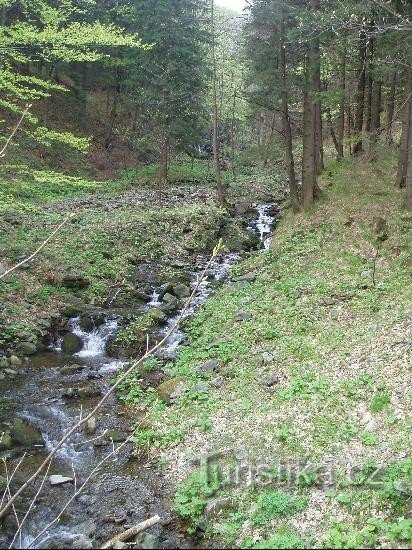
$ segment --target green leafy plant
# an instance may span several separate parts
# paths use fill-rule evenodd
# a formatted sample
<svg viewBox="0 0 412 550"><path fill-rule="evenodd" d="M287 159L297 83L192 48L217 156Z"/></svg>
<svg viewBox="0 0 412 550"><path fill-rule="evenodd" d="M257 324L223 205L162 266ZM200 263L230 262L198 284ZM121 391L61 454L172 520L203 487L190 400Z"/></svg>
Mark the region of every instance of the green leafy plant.
<svg viewBox="0 0 412 550"><path fill-rule="evenodd" d="M254 511L251 517L252 524L263 526L269 523L273 518L291 515L297 512L304 510L307 506L307 499L303 497L295 497L288 493L280 491L274 491L259 495Z"/></svg>

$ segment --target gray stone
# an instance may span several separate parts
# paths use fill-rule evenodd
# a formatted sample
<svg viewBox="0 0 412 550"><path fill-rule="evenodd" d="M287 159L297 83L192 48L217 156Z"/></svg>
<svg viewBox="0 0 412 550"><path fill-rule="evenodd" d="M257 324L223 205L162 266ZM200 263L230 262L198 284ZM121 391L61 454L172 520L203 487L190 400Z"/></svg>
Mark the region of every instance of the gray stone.
<svg viewBox="0 0 412 550"><path fill-rule="evenodd" d="M280 382L279 376L277 374L273 373L259 379L259 383L268 387L272 387Z"/></svg>
<svg viewBox="0 0 412 550"><path fill-rule="evenodd" d="M135 538L135 548L146 550L153 550L158 549L160 545L159 538L152 534L143 532L138 534Z"/></svg>
<svg viewBox="0 0 412 550"><path fill-rule="evenodd" d="M250 312L246 311L239 311L236 315L235 320L238 321L250 320L252 318L252 314Z"/></svg>
<svg viewBox="0 0 412 550"><path fill-rule="evenodd" d="M165 313L159 308L156 307L152 309L151 308L150 313L153 319L159 323L166 323L167 321L167 317Z"/></svg>
<svg viewBox="0 0 412 550"><path fill-rule="evenodd" d="M77 335L73 333L68 333L63 337L62 344L62 351L69 354L73 354L79 352L83 348L84 344L82 339Z"/></svg>
<svg viewBox="0 0 412 550"><path fill-rule="evenodd" d="M233 506L233 498L213 498L208 501L205 508L204 512L204 516L207 521L214 520L223 511L230 510Z"/></svg>
<svg viewBox="0 0 412 550"><path fill-rule="evenodd" d="M51 486L57 486L73 482L74 480L73 478L60 475L52 475L50 476L49 477L49 481Z"/></svg>
<svg viewBox="0 0 412 550"><path fill-rule="evenodd" d="M13 366L17 367L22 365L22 362L20 358L14 355L12 355L9 360L11 366Z"/></svg>
<svg viewBox="0 0 412 550"><path fill-rule="evenodd" d="M405 479L399 479L401 480L396 480L393 482L393 486L395 490L399 492L408 496L412 496L412 481Z"/></svg>
<svg viewBox="0 0 412 550"><path fill-rule="evenodd" d="M0 434L0 451L8 450L12 448L13 444L13 442L10 433L6 432L4 432ZM0 491L1 493L1 488Z"/></svg>
<svg viewBox="0 0 412 550"><path fill-rule="evenodd" d="M0 491L1 493L4 492L7 487L8 483L6 478L5 477L0 475Z"/></svg>
<svg viewBox="0 0 412 550"><path fill-rule="evenodd" d="M197 383L191 388L192 392L199 393L206 393L209 391L209 387L207 383L202 381Z"/></svg>
<svg viewBox="0 0 412 550"><path fill-rule="evenodd" d="M65 375L71 375L79 372L85 369L84 365L73 364L71 365L67 365L59 369L60 374Z"/></svg>
<svg viewBox="0 0 412 550"><path fill-rule="evenodd" d="M10 432L13 442L14 442L25 447L44 446L45 443L40 430L36 427L30 423L26 421L19 418L15 418Z"/></svg>
<svg viewBox="0 0 412 550"><path fill-rule="evenodd" d="M77 538L71 544L71 548L75 550L89 550L93 549L93 544L91 540L90 540L86 537L82 535Z"/></svg>
<svg viewBox="0 0 412 550"><path fill-rule="evenodd" d="M274 360L274 356L268 352L264 352L261 356L261 364L264 365L271 364Z"/></svg>
<svg viewBox="0 0 412 550"><path fill-rule="evenodd" d="M7 368L9 365L9 361L6 357L2 357L1 359L0 357L0 368Z"/></svg>
<svg viewBox="0 0 412 550"><path fill-rule="evenodd" d="M36 345L31 342L20 342L18 346L17 345L17 350L24 355L32 355L36 353L37 349Z"/></svg>
<svg viewBox="0 0 412 550"><path fill-rule="evenodd" d="M214 359L210 359L202 364L198 367L197 366L196 372L201 375L210 374L216 371L218 371L221 366L221 361L217 358L212 358Z"/></svg>
<svg viewBox="0 0 412 550"><path fill-rule="evenodd" d="M2 263L0 263L0 276L4 274L7 270L6 266Z"/></svg>
<svg viewBox="0 0 412 550"><path fill-rule="evenodd" d="M10 377L15 377L17 375L17 371L13 369L7 368L3 370L3 372L4 374Z"/></svg>
<svg viewBox="0 0 412 550"><path fill-rule="evenodd" d="M85 398L97 397L101 395L101 390L92 386L88 384L79 388L78 389L77 391L80 398L84 399Z"/></svg>
<svg viewBox="0 0 412 550"><path fill-rule="evenodd" d="M254 282L256 278L257 274L256 272L249 272L240 276L232 278L233 281L238 282Z"/></svg>
<svg viewBox="0 0 412 550"><path fill-rule="evenodd" d="M112 547L115 550L123 550L128 548L128 544L124 542L120 541L116 541Z"/></svg>
<svg viewBox="0 0 412 550"><path fill-rule="evenodd" d="M180 299L186 298L190 296L191 290L190 292L190 287L182 283L177 285L173 287L173 293Z"/></svg>
<svg viewBox="0 0 412 550"><path fill-rule="evenodd" d="M338 320L339 318L339 310L335 308L332 308L329 314L331 319L334 320Z"/></svg>
<svg viewBox="0 0 412 550"><path fill-rule="evenodd" d="M114 443L123 442L128 438L128 434L125 432L118 431L114 430L110 430L105 433L104 438L109 441L113 441Z"/></svg>
<svg viewBox="0 0 412 550"><path fill-rule="evenodd" d="M219 376L211 380L210 384L215 387L218 388L224 387L223 386L225 381L223 377L221 376Z"/></svg>

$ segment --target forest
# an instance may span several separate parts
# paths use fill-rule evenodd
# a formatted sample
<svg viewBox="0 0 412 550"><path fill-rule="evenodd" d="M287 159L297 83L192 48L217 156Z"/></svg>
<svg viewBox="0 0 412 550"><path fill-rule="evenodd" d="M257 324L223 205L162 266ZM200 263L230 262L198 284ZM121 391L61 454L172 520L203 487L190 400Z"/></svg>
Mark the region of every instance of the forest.
<svg viewBox="0 0 412 550"><path fill-rule="evenodd" d="M412 8L410 0L245 0L242 11L239 2L216 0L0 0L0 546L8 548L405 548L412 546L411 368L412 166Z"/></svg>

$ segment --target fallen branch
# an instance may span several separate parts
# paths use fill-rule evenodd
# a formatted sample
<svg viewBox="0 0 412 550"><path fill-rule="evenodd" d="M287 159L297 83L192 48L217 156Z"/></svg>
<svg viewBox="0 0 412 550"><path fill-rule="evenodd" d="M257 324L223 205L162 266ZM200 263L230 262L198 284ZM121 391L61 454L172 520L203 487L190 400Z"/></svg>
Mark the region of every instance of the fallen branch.
<svg viewBox="0 0 412 550"><path fill-rule="evenodd" d="M28 112L32 105L31 104L27 104L25 109L22 114L17 124L14 128L12 132L6 141L5 145L3 147L0 151L0 158L4 157L7 149L11 141L16 133L23 122L28 113Z"/></svg>
<svg viewBox="0 0 412 550"><path fill-rule="evenodd" d="M56 234L68 221L68 220L74 216L74 213L71 213L55 230L38 248L35 252L28 257L23 260L16 265L6 271L0 276L0 280L5 277L12 272L23 265L28 262L36 256L44 247Z"/></svg>
<svg viewBox="0 0 412 550"><path fill-rule="evenodd" d="M114 392L127 378L131 373L162 346L177 329L198 290L200 285L206 277L209 269L214 260L220 253L223 248L223 244L221 239L214 250L207 264L202 273L199 277L195 286L175 322L167 332L163 338L135 362L119 377L115 383L106 393L89 414L77 422L62 438L51 451L31 477L24 483L8 501L0 511L0 519L4 517L6 513L20 495L37 478L59 450L69 438L92 418L101 408L106 401Z"/></svg>
<svg viewBox="0 0 412 550"><path fill-rule="evenodd" d="M101 546L101 550L111 548L118 542L122 542L130 539L134 536L147 529L155 525L160 522L160 516L156 515L152 517L117 535L112 538Z"/></svg>

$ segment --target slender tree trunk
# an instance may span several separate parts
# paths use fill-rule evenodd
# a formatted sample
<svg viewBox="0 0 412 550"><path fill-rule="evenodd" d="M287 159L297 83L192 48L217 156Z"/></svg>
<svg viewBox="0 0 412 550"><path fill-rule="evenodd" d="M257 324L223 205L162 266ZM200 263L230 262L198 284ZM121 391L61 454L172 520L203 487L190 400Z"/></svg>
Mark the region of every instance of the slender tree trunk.
<svg viewBox="0 0 412 550"><path fill-rule="evenodd" d="M345 36L344 41L340 70L340 79L341 97L339 107L337 138L338 147L337 148L337 159L340 160L344 157L344 143L345 123L346 83L346 57L347 45L346 38Z"/></svg>
<svg viewBox="0 0 412 550"><path fill-rule="evenodd" d="M368 40L367 51L367 57L368 61L367 66L367 91L366 95L365 118L365 132L369 133L371 129L372 117L373 90L374 80L373 76L374 62L374 39L370 36Z"/></svg>
<svg viewBox="0 0 412 550"><path fill-rule="evenodd" d="M233 177L234 181L236 181L236 177L235 156L235 124L236 102L236 90L233 86L233 94L232 113L231 136L231 165ZM232 74L232 80L234 77L233 72Z"/></svg>
<svg viewBox="0 0 412 550"><path fill-rule="evenodd" d="M318 71L320 70L319 47L319 41L316 37L307 45L307 51L305 73L304 109L303 120L303 142L302 165L302 190L303 208L306 209L311 205L314 199L320 197L320 190L317 184L317 173L320 161L320 103L317 94L319 87ZM310 11L317 11L320 7L320 0L310 0L309 7ZM316 108L319 103L319 110Z"/></svg>
<svg viewBox="0 0 412 550"><path fill-rule="evenodd" d="M166 129L164 129L162 138L161 149L159 159L159 178L161 184L167 182L168 174L168 154L169 144L167 136Z"/></svg>
<svg viewBox="0 0 412 550"><path fill-rule="evenodd" d="M406 187L406 182L408 167L410 163L410 138L412 122L412 54L411 52L409 66L407 70L407 80L405 88L405 96L402 120L402 129L399 154L397 175L396 180L396 185L399 187Z"/></svg>
<svg viewBox="0 0 412 550"><path fill-rule="evenodd" d="M322 119L321 102L320 98L321 88L320 59L320 50L319 39L315 38L313 46L314 60L314 89L315 119L315 164L316 174L320 174L324 168L323 159L323 142ZM316 1L312 1L312 5L313 9L319 9L320 3Z"/></svg>
<svg viewBox="0 0 412 550"><path fill-rule="evenodd" d="M372 99L371 110L371 124L370 128L371 144L372 149L376 142L379 134L380 128L381 101L382 81L375 80L373 87Z"/></svg>
<svg viewBox="0 0 412 550"><path fill-rule="evenodd" d="M215 32L214 9L214 0L211 0L211 27L212 35L211 39L212 51L212 77L213 99L213 149L215 168L216 183L219 203L222 207L226 207L226 200L222 183L221 178L220 164L219 145L218 111L217 96L217 76L215 46Z"/></svg>
<svg viewBox="0 0 412 550"><path fill-rule="evenodd" d="M412 211L412 109L410 109L409 131L408 148L408 158L406 174L405 181L406 192L405 203L405 208L410 211ZM412 99L410 102L412 103Z"/></svg>
<svg viewBox="0 0 412 550"><path fill-rule="evenodd" d="M336 136L333 126L331 113L330 108L327 108L326 111L327 120L331 136L336 150L338 155L338 159L339 159L340 149L340 144Z"/></svg>
<svg viewBox="0 0 412 550"><path fill-rule="evenodd" d="M393 120L395 104L396 83L397 79L397 73L393 72L391 79L391 82L388 96L386 106L386 118L385 122L386 126L386 140L388 144L393 144Z"/></svg>
<svg viewBox="0 0 412 550"><path fill-rule="evenodd" d="M288 87L286 61L285 30L285 16L282 12L281 25L280 63L282 78L282 120L285 155L285 162L288 178L291 203L293 211L297 213L300 209L300 203L296 179L293 152L293 141L290 121L288 101Z"/></svg>
<svg viewBox="0 0 412 550"><path fill-rule="evenodd" d="M365 84L366 64L366 54L367 50L366 43L366 34L364 30L360 32L359 43L359 56L358 79L356 99L355 127L354 129L356 136L356 141L353 147L353 154L355 155L359 154L363 151L362 138L361 134L363 129L364 111Z"/></svg>
<svg viewBox="0 0 412 550"><path fill-rule="evenodd" d="M311 96L312 90L312 82L311 73L312 61L311 59L312 55L309 48L306 61L305 78L304 104L303 109L303 130L302 177L302 196L304 209L308 208L312 203L314 199L314 186L316 177L315 160L315 107Z"/></svg>
<svg viewBox="0 0 412 550"><path fill-rule="evenodd" d="M352 155L352 115L351 104L350 99L348 103L347 114L347 135L348 139L349 155Z"/></svg>

